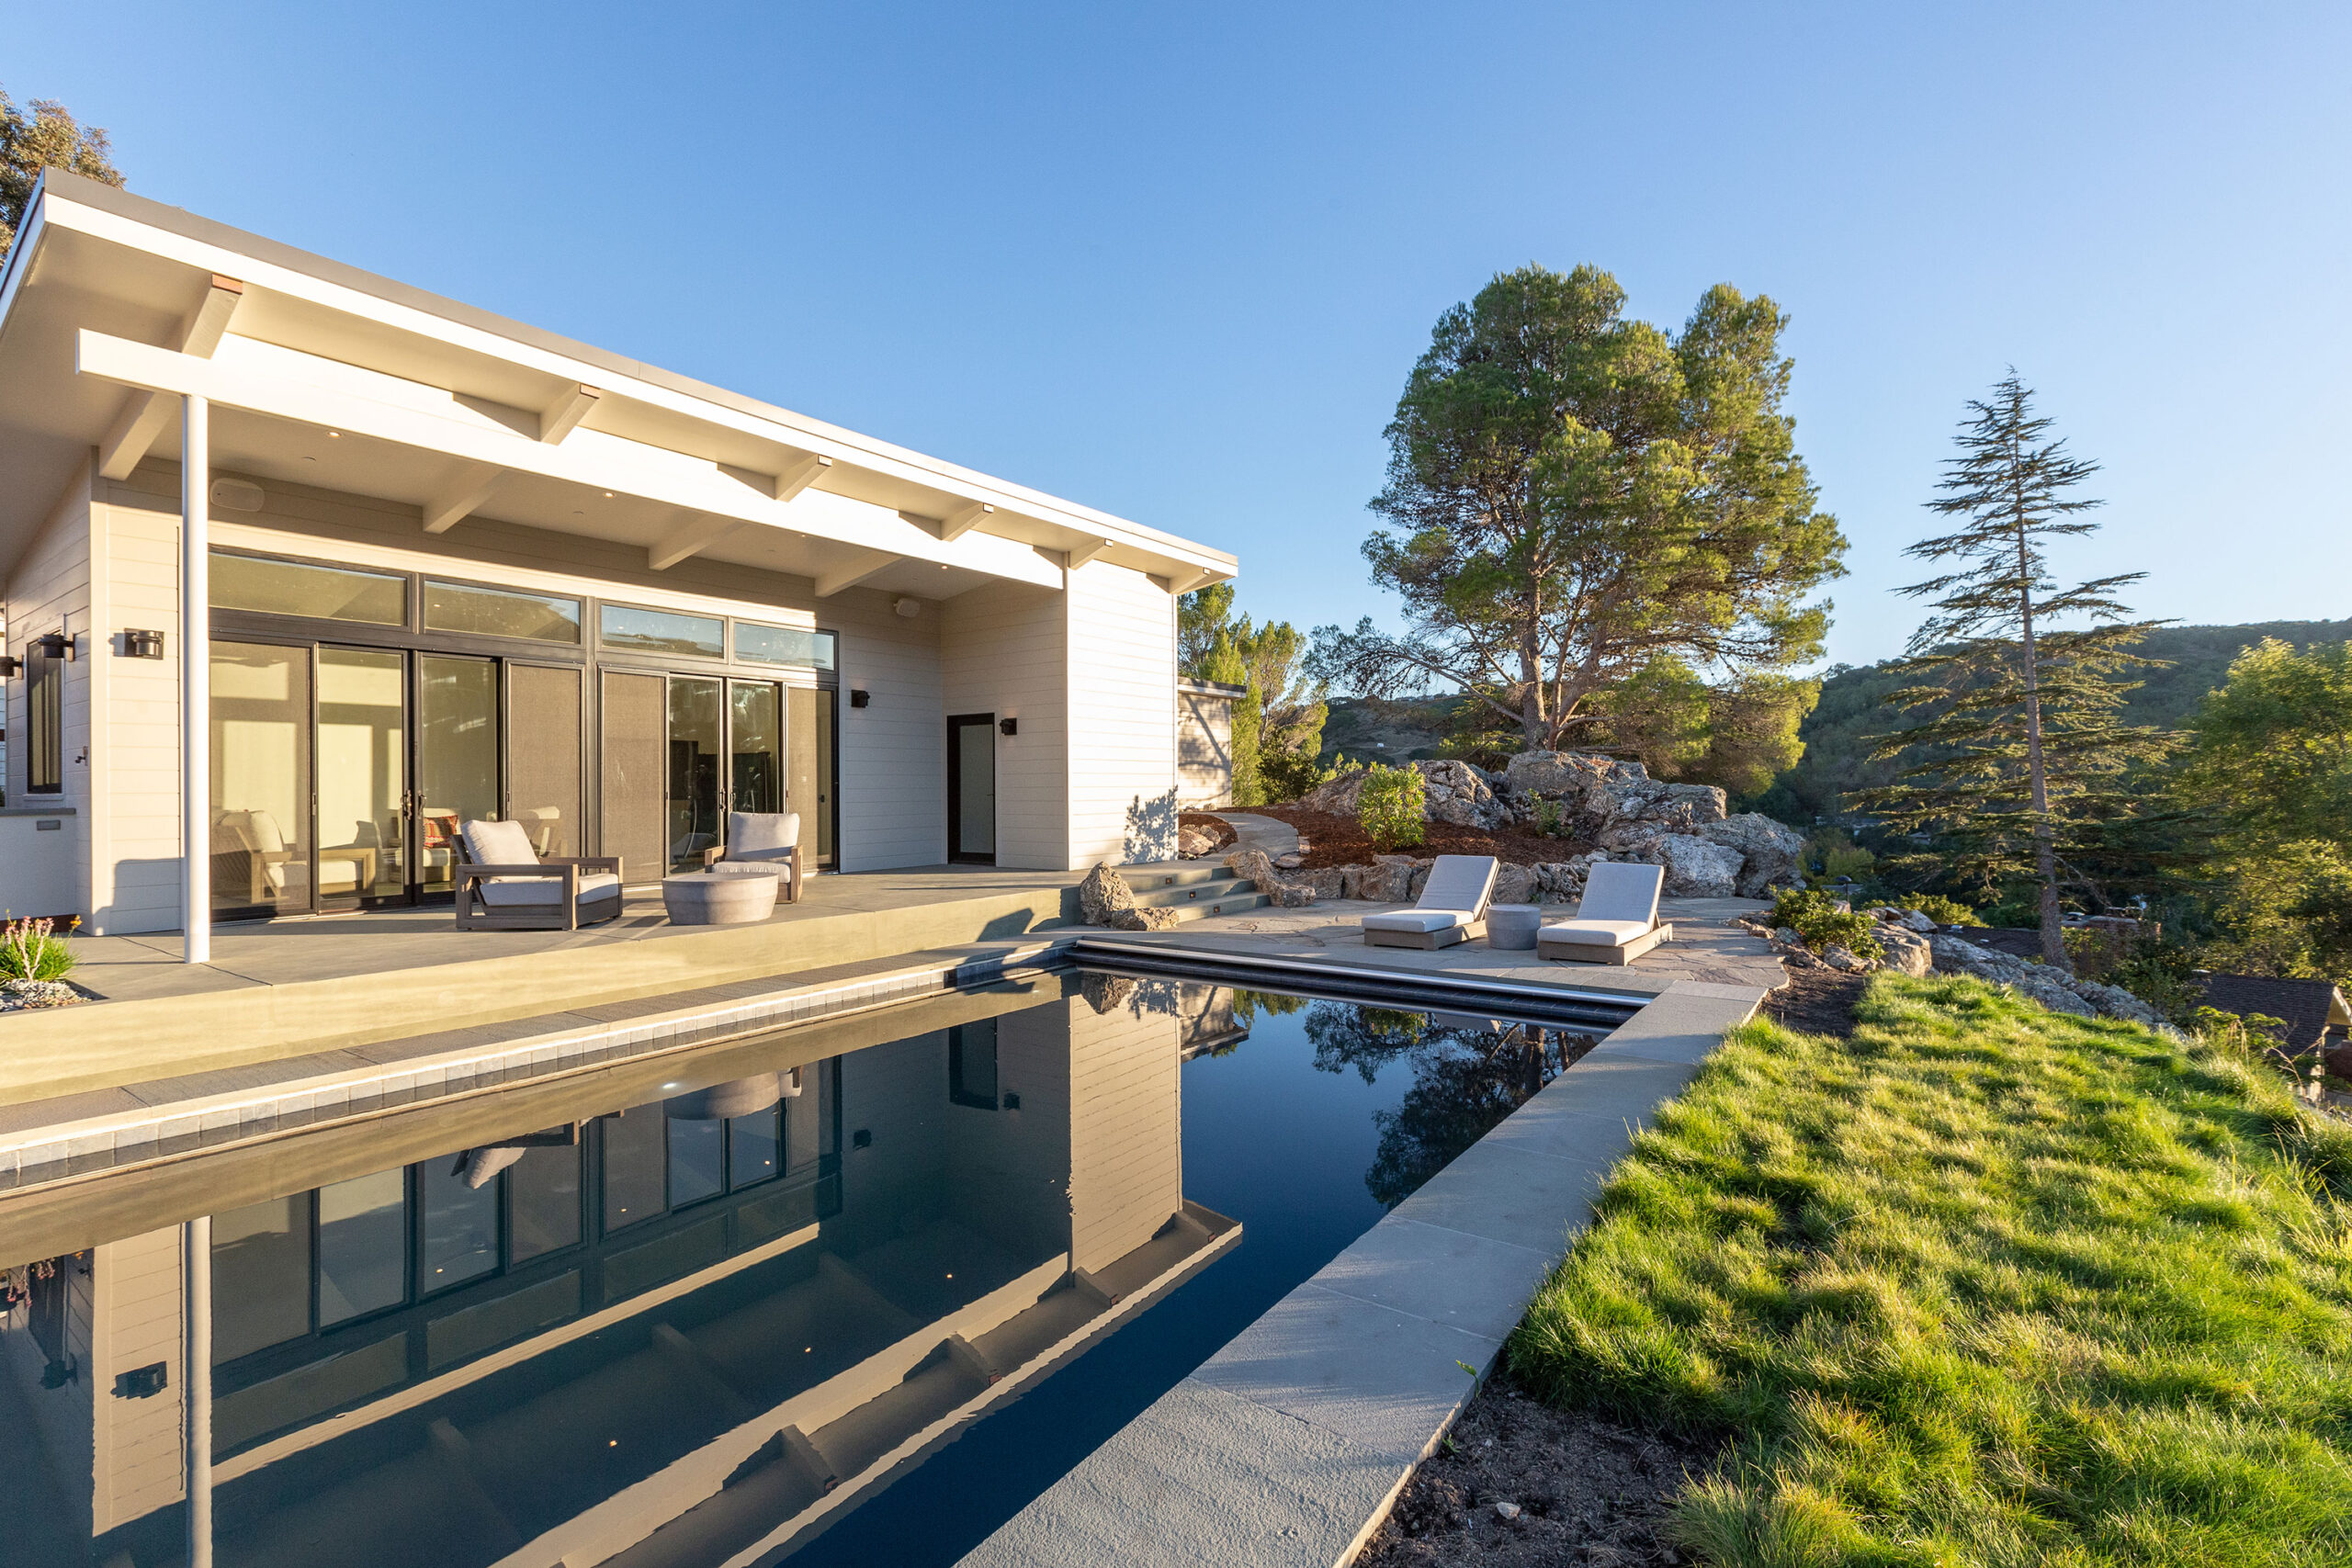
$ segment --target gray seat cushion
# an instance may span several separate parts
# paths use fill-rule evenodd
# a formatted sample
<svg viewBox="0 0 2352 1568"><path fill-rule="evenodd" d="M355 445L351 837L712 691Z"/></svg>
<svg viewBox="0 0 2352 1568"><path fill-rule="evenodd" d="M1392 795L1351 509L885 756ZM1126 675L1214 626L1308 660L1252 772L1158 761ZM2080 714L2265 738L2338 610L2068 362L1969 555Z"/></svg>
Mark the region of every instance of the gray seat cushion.
<svg viewBox="0 0 2352 1568"><path fill-rule="evenodd" d="M1628 920L1596 920L1577 919L1543 926L1539 941L1549 943L1567 942L1582 945L1622 947L1636 941L1652 929L1652 923Z"/></svg>
<svg viewBox="0 0 2352 1568"><path fill-rule="evenodd" d="M1463 910L1415 908L1371 914L1363 917L1361 923L1363 929L1418 933L1429 933L1473 924L1473 918Z"/></svg>
<svg viewBox="0 0 2352 1568"><path fill-rule="evenodd" d="M559 874L537 876L489 877L481 885L483 902L494 908L537 907L550 908L560 906L563 886ZM576 899L581 907L622 896L620 879L608 872L581 873Z"/></svg>
<svg viewBox="0 0 2352 1568"><path fill-rule="evenodd" d="M1579 921L1636 921L1645 928L1656 921L1664 873L1662 866L1599 861L1589 867L1576 918Z"/></svg>

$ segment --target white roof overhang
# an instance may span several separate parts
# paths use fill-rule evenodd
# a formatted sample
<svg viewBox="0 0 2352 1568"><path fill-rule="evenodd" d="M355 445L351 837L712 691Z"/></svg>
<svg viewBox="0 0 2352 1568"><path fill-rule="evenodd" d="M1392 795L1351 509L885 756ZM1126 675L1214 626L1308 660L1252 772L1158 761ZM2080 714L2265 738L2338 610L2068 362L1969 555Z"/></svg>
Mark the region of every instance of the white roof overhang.
<svg viewBox="0 0 2352 1568"><path fill-rule="evenodd" d="M1177 591L1233 575L1232 556L467 308L69 175L49 175L41 182L0 287L0 571L18 558L74 468L94 446L120 472L142 452L176 457L178 419L145 409L149 395L200 394L211 400L214 468L347 491L418 507L421 529L458 525L471 512L537 528L643 547L657 568L696 555L810 577L823 594L854 583L944 598L992 580L1061 587L1065 570L1098 558L1159 576Z"/></svg>

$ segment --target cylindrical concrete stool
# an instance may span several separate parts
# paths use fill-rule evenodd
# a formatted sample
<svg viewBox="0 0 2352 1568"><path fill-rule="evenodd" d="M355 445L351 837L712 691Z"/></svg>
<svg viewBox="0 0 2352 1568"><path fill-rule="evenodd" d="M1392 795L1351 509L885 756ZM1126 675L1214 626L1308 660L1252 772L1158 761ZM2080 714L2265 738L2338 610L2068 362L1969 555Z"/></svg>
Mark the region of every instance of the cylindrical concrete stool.
<svg viewBox="0 0 2352 1568"><path fill-rule="evenodd" d="M731 867L726 874L700 873L666 877L662 886L665 910L673 925L743 923L763 920L773 915L780 884L774 872L748 872Z"/></svg>
<svg viewBox="0 0 2352 1568"><path fill-rule="evenodd" d="M1487 917L1487 942L1490 948L1509 950L1532 950L1537 946L1541 910L1535 905L1497 904L1489 906Z"/></svg>

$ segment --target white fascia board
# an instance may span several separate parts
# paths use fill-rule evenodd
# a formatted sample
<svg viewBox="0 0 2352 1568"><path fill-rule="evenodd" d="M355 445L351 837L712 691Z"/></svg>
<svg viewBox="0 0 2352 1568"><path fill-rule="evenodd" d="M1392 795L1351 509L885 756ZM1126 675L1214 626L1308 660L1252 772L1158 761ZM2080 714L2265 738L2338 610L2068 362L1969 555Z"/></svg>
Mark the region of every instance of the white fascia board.
<svg viewBox="0 0 2352 1568"><path fill-rule="evenodd" d="M952 465L781 409L758 414L493 332L66 197L50 191L35 217L115 243L226 276L376 323L580 384L704 423L973 501L1086 536L1115 537L1127 554L1148 558L1152 566L1229 576L1238 565L1234 557L1101 512Z"/></svg>
<svg viewBox="0 0 2352 1568"><path fill-rule="evenodd" d="M552 446L441 389L235 336L226 338L212 358L202 359L83 329L76 335L76 367L81 373L157 391L206 396L219 404L305 425L323 427L490 466L867 548L1057 589L1063 587L1062 570L1020 541L975 533L946 543L884 508L811 489L789 503L761 496L724 475L714 463L583 427Z"/></svg>

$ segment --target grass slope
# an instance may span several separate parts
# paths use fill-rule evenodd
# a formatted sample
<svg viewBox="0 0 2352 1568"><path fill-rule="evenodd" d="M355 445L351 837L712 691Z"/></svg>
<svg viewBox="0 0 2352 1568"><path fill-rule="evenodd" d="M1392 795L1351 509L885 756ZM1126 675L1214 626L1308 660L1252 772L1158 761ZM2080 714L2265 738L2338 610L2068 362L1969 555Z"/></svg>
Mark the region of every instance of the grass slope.
<svg viewBox="0 0 2352 1568"><path fill-rule="evenodd" d="M1541 1292L1510 1348L1512 1373L1556 1404L1731 1441L1723 1467L1682 1495L1672 1529L1704 1562L1744 1564L2344 1563L2352 1557L2352 1211L2327 1184L2352 1179L2352 1138L2298 1111L2281 1084L2225 1045L2171 1042L2130 1025L2060 1016L1969 980L1876 977L1849 1041L1796 1034L1760 1021L1736 1032L1612 1177L1598 1221Z"/></svg>

